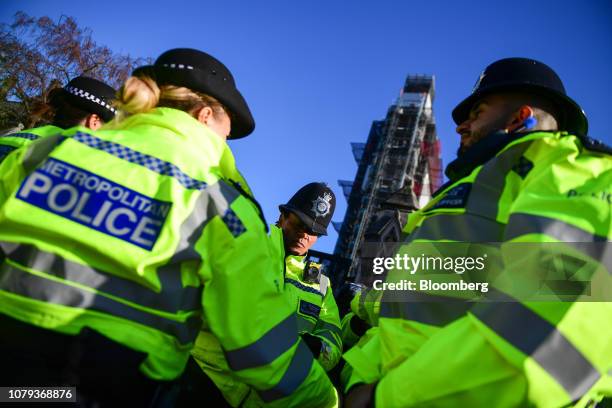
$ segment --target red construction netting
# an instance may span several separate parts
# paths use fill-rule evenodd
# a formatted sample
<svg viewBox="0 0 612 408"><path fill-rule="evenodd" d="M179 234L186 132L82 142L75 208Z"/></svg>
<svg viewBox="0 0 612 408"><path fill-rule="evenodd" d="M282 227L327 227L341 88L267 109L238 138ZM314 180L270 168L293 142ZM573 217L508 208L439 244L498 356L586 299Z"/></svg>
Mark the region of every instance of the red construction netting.
<svg viewBox="0 0 612 408"><path fill-rule="evenodd" d="M421 155L427 162L427 169L429 174L430 191L433 192L437 190L443 183L443 174L442 161L440 155L440 142L437 138L434 142L422 141L420 148ZM413 190L417 197L420 197L423 185L423 179L413 181Z"/></svg>

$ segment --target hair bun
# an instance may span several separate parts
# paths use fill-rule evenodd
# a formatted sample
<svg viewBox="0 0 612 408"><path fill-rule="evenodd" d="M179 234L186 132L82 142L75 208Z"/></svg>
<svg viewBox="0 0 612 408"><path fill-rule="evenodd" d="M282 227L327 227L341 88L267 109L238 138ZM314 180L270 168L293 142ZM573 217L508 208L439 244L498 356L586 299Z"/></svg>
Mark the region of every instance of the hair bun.
<svg viewBox="0 0 612 408"><path fill-rule="evenodd" d="M122 87L119 92L119 108L131 114L146 112L156 107L159 101L160 94L160 90L156 82L151 78L147 76L130 76Z"/></svg>

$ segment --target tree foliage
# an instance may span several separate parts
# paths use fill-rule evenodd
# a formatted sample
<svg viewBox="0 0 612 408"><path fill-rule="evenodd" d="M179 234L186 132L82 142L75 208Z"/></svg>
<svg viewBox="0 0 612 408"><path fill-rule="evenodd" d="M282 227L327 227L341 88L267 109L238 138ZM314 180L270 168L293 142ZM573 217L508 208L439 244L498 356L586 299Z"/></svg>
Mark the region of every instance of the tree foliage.
<svg viewBox="0 0 612 408"><path fill-rule="evenodd" d="M116 53L107 47L96 43L89 28L79 27L73 17L61 16L57 22L46 16L35 18L23 12L17 12L11 24L0 24L0 127L21 123L28 127L34 126L36 119L31 116L34 109L42 103L46 103L49 91L54 88L65 85L69 80L79 75L84 75L101 80L116 88L124 81L135 67L151 62L149 60Z"/></svg>

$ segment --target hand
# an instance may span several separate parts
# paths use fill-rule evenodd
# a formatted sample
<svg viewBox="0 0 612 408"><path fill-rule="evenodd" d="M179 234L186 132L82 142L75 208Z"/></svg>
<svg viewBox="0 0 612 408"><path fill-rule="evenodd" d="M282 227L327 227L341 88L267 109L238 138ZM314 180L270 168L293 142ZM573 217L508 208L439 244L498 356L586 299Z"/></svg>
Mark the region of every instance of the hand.
<svg viewBox="0 0 612 408"><path fill-rule="evenodd" d="M365 286L361 284L349 282L345 282L339 289L338 294L335 298L339 311L340 316L343 316L351 311L350 304L354 297L360 293L361 291L365 289Z"/></svg>
<svg viewBox="0 0 612 408"><path fill-rule="evenodd" d="M346 396L345 401L345 406L348 408L366 408L375 406L373 401L376 384L361 384L352 388Z"/></svg>
<svg viewBox="0 0 612 408"><path fill-rule="evenodd" d="M365 332L371 328L371 326L366 322L356 315L353 315L350 321L350 327L353 332L358 336L361 337Z"/></svg>

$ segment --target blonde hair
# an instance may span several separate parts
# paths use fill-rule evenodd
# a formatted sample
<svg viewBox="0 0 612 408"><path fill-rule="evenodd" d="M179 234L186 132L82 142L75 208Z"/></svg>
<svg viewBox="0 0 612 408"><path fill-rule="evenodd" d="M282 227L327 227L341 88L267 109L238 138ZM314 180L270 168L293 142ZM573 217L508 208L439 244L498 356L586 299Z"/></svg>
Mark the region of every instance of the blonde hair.
<svg viewBox="0 0 612 408"><path fill-rule="evenodd" d="M149 75L145 73L138 76L133 76L128 79L119 91L118 98L118 104L120 109L128 114L133 114L146 112L157 107L168 107L177 109L192 114L204 107L209 107L216 113L221 111L230 112L216 99L206 94L192 90L188 88L172 85L158 85L156 81Z"/></svg>

